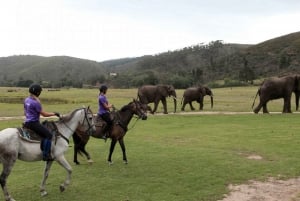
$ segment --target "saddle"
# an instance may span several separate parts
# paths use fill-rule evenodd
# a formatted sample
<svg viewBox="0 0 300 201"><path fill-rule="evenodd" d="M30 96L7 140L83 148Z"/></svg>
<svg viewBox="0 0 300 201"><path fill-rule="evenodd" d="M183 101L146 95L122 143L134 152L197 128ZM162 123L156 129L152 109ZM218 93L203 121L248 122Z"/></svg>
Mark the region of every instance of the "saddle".
<svg viewBox="0 0 300 201"><path fill-rule="evenodd" d="M103 137L105 133L102 132L104 132L107 125L106 121L101 118L101 117L97 115L95 118L96 133L93 134L93 137L98 138L103 138ZM119 114L118 113L114 111L110 113L110 116L113 122L113 125L118 125L122 128L123 128L126 133L127 129L127 126L123 124L120 118L117 114Z"/></svg>
<svg viewBox="0 0 300 201"><path fill-rule="evenodd" d="M120 118L121 117L118 117L117 113L113 111L113 112L110 113L111 118L113 122L113 125L118 125L125 130L126 133L128 129L126 125L123 124ZM102 131L106 128L107 124L105 120L104 120L99 116L97 115L95 120L95 124L96 128L99 127L100 127Z"/></svg>
<svg viewBox="0 0 300 201"><path fill-rule="evenodd" d="M95 126L97 127L101 127L99 128L104 129L105 128L107 124L105 120L104 120L99 116L97 115L95 119Z"/></svg>
<svg viewBox="0 0 300 201"><path fill-rule="evenodd" d="M21 139L34 142L40 142L42 141L42 137L32 130L28 128L27 129L23 123L22 127L18 127L19 135L21 138ZM57 127L54 121L48 121L46 120L41 123L54 135L51 136L55 136L57 139L57 136L62 135L59 132Z"/></svg>

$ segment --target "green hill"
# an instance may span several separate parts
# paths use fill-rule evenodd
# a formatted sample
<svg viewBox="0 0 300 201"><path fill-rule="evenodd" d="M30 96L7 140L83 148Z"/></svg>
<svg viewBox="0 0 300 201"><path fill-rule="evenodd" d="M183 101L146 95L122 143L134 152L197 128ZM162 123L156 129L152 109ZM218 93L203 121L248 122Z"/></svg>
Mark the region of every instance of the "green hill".
<svg viewBox="0 0 300 201"><path fill-rule="evenodd" d="M31 82L39 82L48 87L61 87L66 86L81 87L85 84L92 85L105 82L114 87L122 88L135 87L145 84L152 84L165 83L172 84L177 88L185 88L193 85L204 84L215 86L218 80L225 80L226 85L235 84L239 85L249 83L253 80L276 75L299 72L300 70L300 32L296 32L266 41L256 45L238 44L224 44L221 40L213 41L208 44L199 44L173 51L170 51L155 55L147 55L135 58L123 58L101 62L97 62L93 61L64 56L46 57L26 55L5 57L0 58L0 86L27 86Z"/></svg>

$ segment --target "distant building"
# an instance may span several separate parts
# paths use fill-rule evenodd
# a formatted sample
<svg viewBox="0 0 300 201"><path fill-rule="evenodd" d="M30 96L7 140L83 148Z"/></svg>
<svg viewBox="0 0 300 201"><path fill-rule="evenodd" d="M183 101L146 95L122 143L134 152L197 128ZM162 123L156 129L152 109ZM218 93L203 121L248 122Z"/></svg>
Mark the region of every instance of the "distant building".
<svg viewBox="0 0 300 201"><path fill-rule="evenodd" d="M108 75L111 77L116 77L117 75L117 73L114 73L112 72Z"/></svg>

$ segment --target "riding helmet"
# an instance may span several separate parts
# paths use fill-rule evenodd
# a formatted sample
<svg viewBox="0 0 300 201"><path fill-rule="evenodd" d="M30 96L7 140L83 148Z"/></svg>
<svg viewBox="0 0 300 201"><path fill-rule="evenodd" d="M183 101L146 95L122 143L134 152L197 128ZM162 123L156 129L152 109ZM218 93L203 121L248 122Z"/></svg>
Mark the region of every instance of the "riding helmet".
<svg viewBox="0 0 300 201"><path fill-rule="evenodd" d="M103 85L99 88L100 92L105 93L107 91L108 87L105 85Z"/></svg>
<svg viewBox="0 0 300 201"><path fill-rule="evenodd" d="M29 90L30 93L33 94L38 97L41 93L42 89L42 87L38 84L34 83L30 85Z"/></svg>

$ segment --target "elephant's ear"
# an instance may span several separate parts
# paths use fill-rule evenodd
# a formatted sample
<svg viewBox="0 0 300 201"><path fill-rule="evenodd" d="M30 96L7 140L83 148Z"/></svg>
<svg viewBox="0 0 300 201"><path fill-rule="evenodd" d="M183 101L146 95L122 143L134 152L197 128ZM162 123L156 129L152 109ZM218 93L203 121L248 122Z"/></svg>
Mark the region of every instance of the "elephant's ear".
<svg viewBox="0 0 300 201"><path fill-rule="evenodd" d="M169 86L167 85L159 85L158 87L158 91L161 92L159 93L165 97L169 96L168 90L169 92Z"/></svg>
<svg viewBox="0 0 300 201"><path fill-rule="evenodd" d="M205 86L206 95L213 96L213 94L210 88L206 87Z"/></svg>
<svg viewBox="0 0 300 201"><path fill-rule="evenodd" d="M199 87L198 89L200 94L201 93L204 97L206 95L206 91L205 87Z"/></svg>

